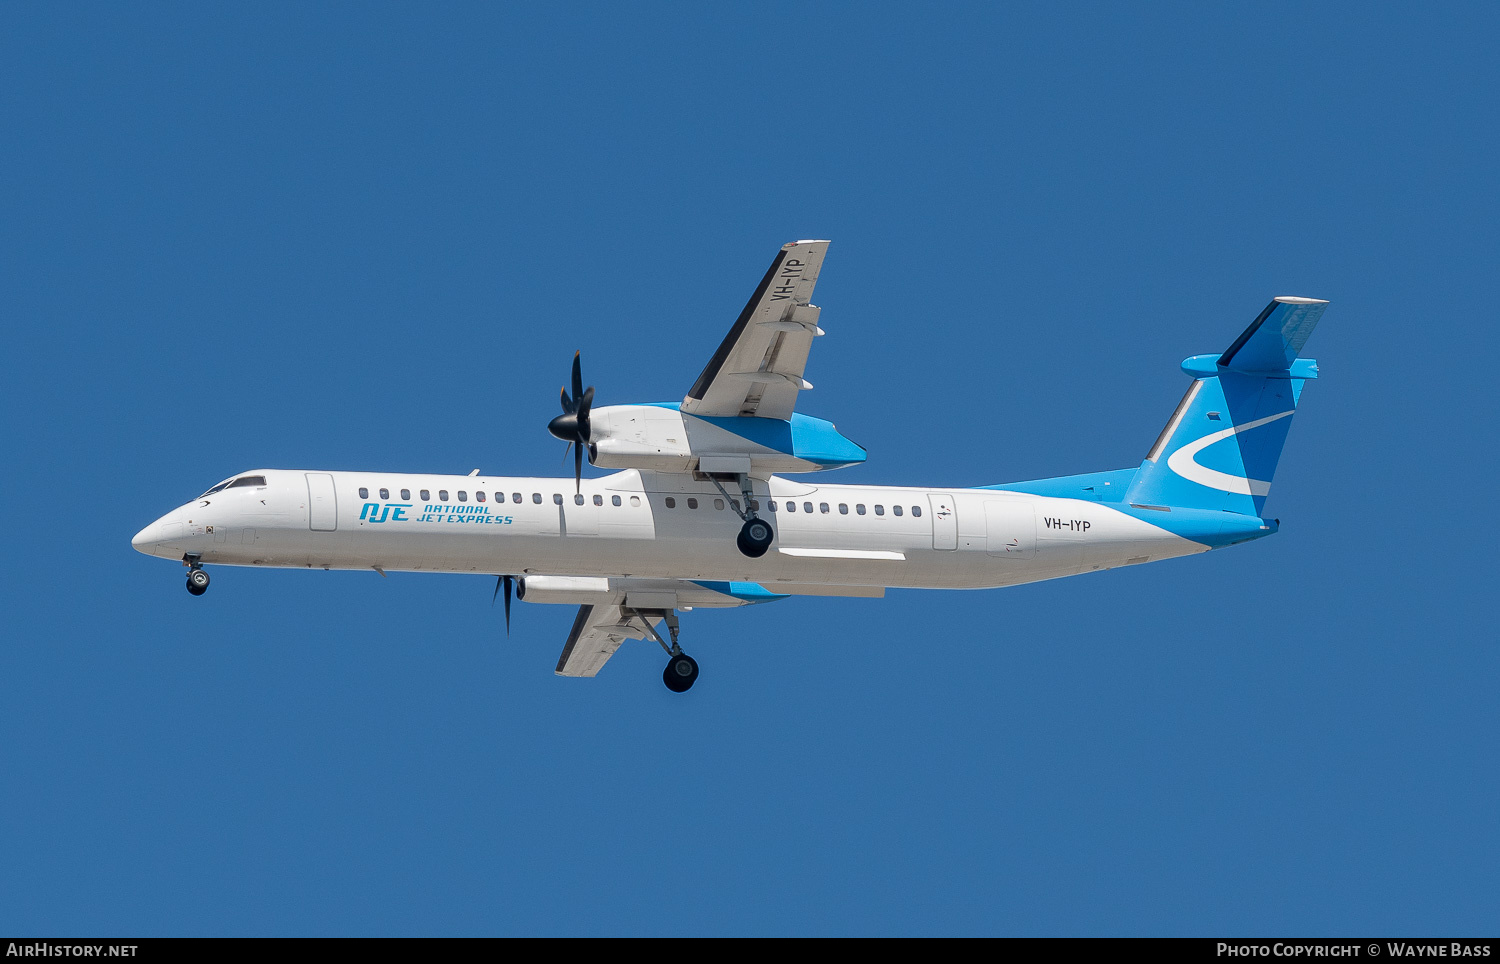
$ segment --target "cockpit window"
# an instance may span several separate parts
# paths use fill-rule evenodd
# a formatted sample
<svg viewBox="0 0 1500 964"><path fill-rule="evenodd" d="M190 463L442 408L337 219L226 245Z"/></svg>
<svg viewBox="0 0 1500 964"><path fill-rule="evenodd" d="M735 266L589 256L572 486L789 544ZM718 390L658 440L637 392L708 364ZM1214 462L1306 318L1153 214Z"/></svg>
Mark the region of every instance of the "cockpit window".
<svg viewBox="0 0 1500 964"><path fill-rule="evenodd" d="M200 497L201 499L227 488L232 485L235 481L234 479L228 479L216 485L205 492Z"/></svg>
<svg viewBox="0 0 1500 964"><path fill-rule="evenodd" d="M258 487L267 485L265 476L255 476L247 476L238 478L229 483L227 487L241 487L254 486Z"/></svg>

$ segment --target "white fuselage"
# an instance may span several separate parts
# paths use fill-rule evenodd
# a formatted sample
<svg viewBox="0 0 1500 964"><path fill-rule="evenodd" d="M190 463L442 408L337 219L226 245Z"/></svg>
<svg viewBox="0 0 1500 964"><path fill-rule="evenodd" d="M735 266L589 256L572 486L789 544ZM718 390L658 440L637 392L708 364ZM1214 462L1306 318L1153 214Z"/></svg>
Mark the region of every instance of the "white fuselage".
<svg viewBox="0 0 1500 964"><path fill-rule="evenodd" d="M1191 554L1208 548L1100 503L995 490L814 484L775 476L753 484L760 515L772 521L777 536L769 552L758 560L741 554L734 541L742 521L712 482L685 475L628 470L583 482L577 495L573 479L256 470L266 484L225 489L181 506L142 530L132 542L142 552L177 560L192 553L202 563L248 566L658 578L755 582L767 586L966 588L999 587Z"/></svg>

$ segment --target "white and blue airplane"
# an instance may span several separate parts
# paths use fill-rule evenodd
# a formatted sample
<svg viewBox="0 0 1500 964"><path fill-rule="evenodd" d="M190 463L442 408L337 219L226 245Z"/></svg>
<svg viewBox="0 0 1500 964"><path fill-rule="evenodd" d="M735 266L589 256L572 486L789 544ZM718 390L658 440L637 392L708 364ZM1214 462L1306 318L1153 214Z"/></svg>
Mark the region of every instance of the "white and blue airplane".
<svg viewBox="0 0 1500 964"><path fill-rule="evenodd" d="M824 333L812 295L829 243L811 239L784 244L733 326L681 402L592 407L594 388L584 389L578 355L549 431L574 446L575 478L541 478L261 469L236 474L143 528L131 542L140 552L183 562L189 592L200 596L210 584L205 565L490 574L503 591L508 632L512 588L523 601L579 606L555 671L560 676L594 677L625 639L652 639L669 654L663 680L672 691L685 692L698 677L698 664L679 647L679 613L698 607L738 607L799 596L882 597L887 587L964 589L1002 587L1179 557L1258 539L1278 530L1262 511L1304 381L1318 375L1315 361L1298 356L1328 302L1277 296L1223 353L1187 357L1181 368L1194 380L1140 466L1075 476L976 487L844 485L790 478L864 462L867 453L828 422L795 411L812 342ZM593 466L619 470L600 478L582 479L584 454Z"/></svg>

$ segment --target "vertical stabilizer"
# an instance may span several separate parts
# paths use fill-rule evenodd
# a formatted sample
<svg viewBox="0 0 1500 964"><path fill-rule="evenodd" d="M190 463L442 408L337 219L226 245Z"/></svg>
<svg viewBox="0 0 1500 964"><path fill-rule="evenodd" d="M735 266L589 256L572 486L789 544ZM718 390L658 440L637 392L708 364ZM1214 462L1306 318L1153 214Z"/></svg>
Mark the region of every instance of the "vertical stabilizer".
<svg viewBox="0 0 1500 964"><path fill-rule="evenodd" d="M1196 355L1182 362L1183 371L1196 378L1138 471L1126 501L1140 505L1222 510L1260 517L1305 379L1318 377L1315 361L1298 357L1328 302L1305 298L1277 297L1222 355Z"/></svg>

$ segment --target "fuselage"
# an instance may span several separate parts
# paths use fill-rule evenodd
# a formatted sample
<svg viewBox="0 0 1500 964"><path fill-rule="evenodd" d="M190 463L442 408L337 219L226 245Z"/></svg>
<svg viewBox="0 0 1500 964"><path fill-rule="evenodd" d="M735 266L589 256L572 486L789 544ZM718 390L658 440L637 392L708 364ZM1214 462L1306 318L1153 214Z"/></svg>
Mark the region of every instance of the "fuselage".
<svg viewBox="0 0 1500 964"><path fill-rule="evenodd" d="M1155 514L1108 503L992 489L815 484L776 476L754 482L755 509L775 526L775 543L762 558L748 558L734 546L741 520L731 504L739 496L691 475L627 470L595 479L526 478L267 469L243 473L140 530L132 544L145 554L222 565L394 571L568 575L741 581L773 586L960 588L999 587L1203 552L1224 540L1188 538L1155 523ZM1273 532L1256 519L1244 539ZM1217 532L1218 514L1203 523Z"/></svg>

